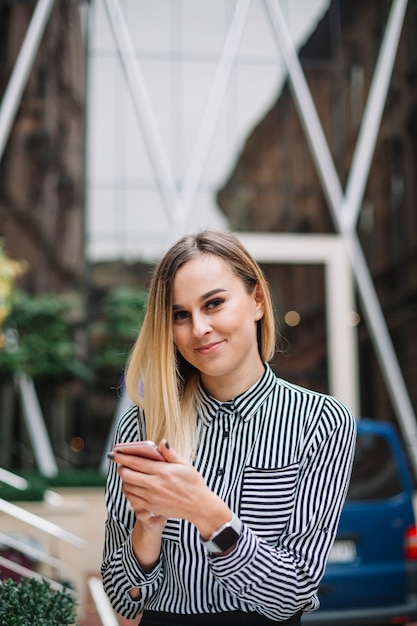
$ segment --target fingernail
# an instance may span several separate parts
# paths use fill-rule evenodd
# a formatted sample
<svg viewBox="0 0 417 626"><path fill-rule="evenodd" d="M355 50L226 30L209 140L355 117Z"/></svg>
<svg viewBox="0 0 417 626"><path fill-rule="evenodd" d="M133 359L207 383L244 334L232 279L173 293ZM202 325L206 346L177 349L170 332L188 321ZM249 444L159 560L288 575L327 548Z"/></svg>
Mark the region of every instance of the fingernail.
<svg viewBox="0 0 417 626"><path fill-rule="evenodd" d="M112 452L108 452L107 454L107 458L110 460L114 460L114 453Z"/></svg>
<svg viewBox="0 0 417 626"><path fill-rule="evenodd" d="M170 447L169 443L166 439L165 441L165 445L166 449L168 449L169 451Z"/></svg>

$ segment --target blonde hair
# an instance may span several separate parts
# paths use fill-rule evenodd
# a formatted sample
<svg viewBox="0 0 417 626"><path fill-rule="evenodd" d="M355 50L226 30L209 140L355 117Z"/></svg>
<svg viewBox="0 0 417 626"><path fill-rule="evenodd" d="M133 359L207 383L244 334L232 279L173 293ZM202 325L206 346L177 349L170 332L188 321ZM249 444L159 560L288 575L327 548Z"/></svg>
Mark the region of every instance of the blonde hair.
<svg viewBox="0 0 417 626"><path fill-rule="evenodd" d="M276 333L275 318L270 291L262 270L236 236L225 232L205 231L197 234L184 236L168 250L154 270L149 292L148 306L140 333L130 356L126 372L126 385L130 398L143 409L146 417L146 437L158 443L164 437L179 453L188 458L192 456L196 443L196 415L199 372L180 355L174 343L172 300L173 285L177 271L190 260L201 254L210 254L221 258L242 281L250 294L258 284L264 298L264 315L257 323L258 350L263 362L267 362L274 356L276 345Z"/></svg>

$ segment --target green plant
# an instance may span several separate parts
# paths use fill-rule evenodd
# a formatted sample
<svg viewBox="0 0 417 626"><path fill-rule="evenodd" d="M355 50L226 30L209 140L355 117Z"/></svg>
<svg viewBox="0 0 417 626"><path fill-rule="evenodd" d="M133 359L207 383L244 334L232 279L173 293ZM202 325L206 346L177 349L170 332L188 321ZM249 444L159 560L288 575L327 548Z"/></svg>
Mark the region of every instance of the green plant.
<svg viewBox="0 0 417 626"><path fill-rule="evenodd" d="M118 375L124 370L127 357L136 339L144 318L147 302L147 291L123 286L110 290L103 300L102 304L101 313L93 327L93 365L96 372L107 371Z"/></svg>
<svg viewBox="0 0 417 626"><path fill-rule="evenodd" d="M0 626L68 626L75 623L76 617L76 602L69 590L65 589L53 591L47 581L42 581L31 578L25 578L18 582L9 579L0 581Z"/></svg>
<svg viewBox="0 0 417 626"><path fill-rule="evenodd" d="M17 291L13 305L8 316L3 322L5 345L0 351L0 376L10 376L17 372L23 372L37 380L54 379L64 380L70 378L87 379L90 375L89 369L79 356L76 338L77 324L73 322L72 317L76 308L76 304L69 296L43 295L32 297L21 291Z"/></svg>

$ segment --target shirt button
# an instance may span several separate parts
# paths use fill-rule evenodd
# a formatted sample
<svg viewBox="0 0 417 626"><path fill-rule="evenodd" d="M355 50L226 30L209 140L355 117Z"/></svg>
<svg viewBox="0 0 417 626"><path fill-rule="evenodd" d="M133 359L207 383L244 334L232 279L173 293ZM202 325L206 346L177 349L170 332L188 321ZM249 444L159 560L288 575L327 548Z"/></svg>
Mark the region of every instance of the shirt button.
<svg viewBox="0 0 417 626"><path fill-rule="evenodd" d="M219 468L216 473L216 474L218 477L223 475L224 474L224 470L223 468Z"/></svg>
<svg viewBox="0 0 417 626"><path fill-rule="evenodd" d="M228 438L230 433L227 429L225 432L224 430L223 437L224 438Z"/></svg>

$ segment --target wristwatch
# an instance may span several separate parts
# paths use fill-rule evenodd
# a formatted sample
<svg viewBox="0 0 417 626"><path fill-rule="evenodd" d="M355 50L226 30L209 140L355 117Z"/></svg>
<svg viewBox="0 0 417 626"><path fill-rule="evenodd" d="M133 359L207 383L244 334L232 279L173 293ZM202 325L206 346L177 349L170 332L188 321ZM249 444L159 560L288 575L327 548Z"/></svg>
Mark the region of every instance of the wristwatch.
<svg viewBox="0 0 417 626"><path fill-rule="evenodd" d="M229 522L223 524L219 529L215 530L207 541L202 540L203 546L207 549L209 553L222 553L235 544L241 535L242 523L240 519L234 514L232 518Z"/></svg>

